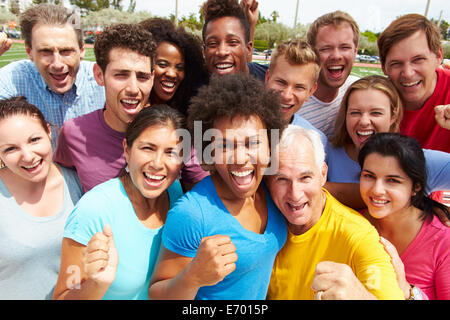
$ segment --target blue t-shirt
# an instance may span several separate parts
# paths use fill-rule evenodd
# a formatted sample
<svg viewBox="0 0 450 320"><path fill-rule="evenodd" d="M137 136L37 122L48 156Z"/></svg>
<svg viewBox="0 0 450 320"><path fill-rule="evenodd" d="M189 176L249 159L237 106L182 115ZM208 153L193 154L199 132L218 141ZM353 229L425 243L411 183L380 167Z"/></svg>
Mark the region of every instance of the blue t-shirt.
<svg viewBox="0 0 450 320"><path fill-rule="evenodd" d="M328 142L328 140L324 133L320 130L315 127L307 120L298 114L294 114L291 124L294 125L304 128L304 129L308 129L316 131L320 136L324 149L326 150Z"/></svg>
<svg viewBox="0 0 450 320"><path fill-rule="evenodd" d="M352 183L359 183L361 169L358 162L351 159L346 152L344 147L336 148L329 144L326 150L326 160L328 167L328 173L327 180L331 182ZM427 149L423 149L425 157L428 178L427 179L427 189L426 191L428 194L434 191L450 189L450 154L445 152Z"/></svg>
<svg viewBox="0 0 450 320"><path fill-rule="evenodd" d="M236 269L216 285L200 287L195 299L228 300L260 300L265 299L270 279L273 263L277 253L285 243L287 235L287 227L284 217L273 202L265 186L264 187L267 202L268 216L266 229L263 234L258 234L245 229L236 218L231 215L218 195L210 175L201 181L189 192L185 194L169 212L163 232L163 244L167 249L180 255L193 258L196 253L202 238L214 235L228 235L235 246L238 259L236 263Z"/></svg>
<svg viewBox="0 0 450 320"><path fill-rule="evenodd" d="M86 246L95 233L102 232L105 225L110 223L119 257L118 267L115 279L102 299L125 300L143 300L148 299L148 293L149 283L160 248L162 227L155 229L149 229L140 222L136 215L131 202L119 178L114 178L94 187L82 197L67 220L63 237L69 238ZM168 189L171 208L176 201L183 193L179 182L175 181Z"/></svg>

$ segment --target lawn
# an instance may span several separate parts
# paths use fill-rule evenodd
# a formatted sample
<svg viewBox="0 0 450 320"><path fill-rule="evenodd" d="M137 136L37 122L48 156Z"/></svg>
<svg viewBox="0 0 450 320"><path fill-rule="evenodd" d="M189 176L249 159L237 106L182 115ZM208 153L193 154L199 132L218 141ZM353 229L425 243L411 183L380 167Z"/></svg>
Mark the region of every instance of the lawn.
<svg viewBox="0 0 450 320"><path fill-rule="evenodd" d="M15 42L10 49L1 56L0 57L0 67L2 67L13 61L24 59L28 58L24 48L24 44L22 43ZM377 68L375 64L374 67L370 67L354 66L352 70L352 75L359 76L357 77L362 77L370 75L375 74L383 75L382 69L378 67ZM95 56L92 48L85 48L85 55L84 59L90 61L95 61ZM269 63L269 61L264 61L253 60L256 62Z"/></svg>
<svg viewBox="0 0 450 320"><path fill-rule="evenodd" d="M24 45L25 44L16 42L12 44L11 48L7 51L1 56L0 57L0 67L2 67L10 63L11 62L18 60L27 59L28 57L25 51ZM86 48L85 51L86 51L84 59L90 61L95 61L95 58L94 53L92 48Z"/></svg>

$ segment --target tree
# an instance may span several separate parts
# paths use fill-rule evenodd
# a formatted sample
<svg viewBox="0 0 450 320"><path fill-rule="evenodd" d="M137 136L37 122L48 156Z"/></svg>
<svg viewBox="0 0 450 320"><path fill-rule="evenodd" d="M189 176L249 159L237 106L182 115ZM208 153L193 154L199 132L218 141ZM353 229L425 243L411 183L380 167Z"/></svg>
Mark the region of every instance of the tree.
<svg viewBox="0 0 450 320"><path fill-rule="evenodd" d="M272 17L272 21L276 23L278 18L281 16L279 14L276 10L272 12L270 16Z"/></svg>
<svg viewBox="0 0 450 320"><path fill-rule="evenodd" d="M70 0L70 3L80 8L81 14L83 16L84 16L89 12L94 11L98 11L104 9L110 8L110 7L118 10L122 10L123 9L121 4L123 0Z"/></svg>
<svg viewBox="0 0 450 320"><path fill-rule="evenodd" d="M264 40L268 41L270 49L274 47L275 43L279 43L287 39L289 35L289 28L284 25L280 23L271 22L267 22L261 24L257 26L255 30L255 34L254 38L260 40Z"/></svg>

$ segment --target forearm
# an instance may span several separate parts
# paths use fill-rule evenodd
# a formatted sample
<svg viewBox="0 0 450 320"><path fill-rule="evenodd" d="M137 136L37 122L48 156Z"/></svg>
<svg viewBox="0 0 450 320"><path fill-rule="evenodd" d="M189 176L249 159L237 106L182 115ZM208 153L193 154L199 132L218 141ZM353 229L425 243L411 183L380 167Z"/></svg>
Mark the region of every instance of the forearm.
<svg viewBox="0 0 450 320"><path fill-rule="evenodd" d="M54 299L57 300L101 300L111 285L107 284L100 284L95 281L91 279L87 279L81 283L73 286L63 292L57 296L55 294Z"/></svg>
<svg viewBox="0 0 450 320"><path fill-rule="evenodd" d="M186 268L177 275L177 276L173 278L156 281L150 285L149 290L149 299L154 300L193 300L195 297L200 287L194 285L187 274Z"/></svg>

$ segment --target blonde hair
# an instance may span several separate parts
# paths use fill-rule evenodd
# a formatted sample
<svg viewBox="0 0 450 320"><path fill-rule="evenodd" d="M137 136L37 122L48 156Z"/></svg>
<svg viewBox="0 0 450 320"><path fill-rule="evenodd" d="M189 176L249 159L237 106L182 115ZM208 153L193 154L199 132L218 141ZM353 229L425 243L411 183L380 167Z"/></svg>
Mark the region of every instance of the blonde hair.
<svg viewBox="0 0 450 320"><path fill-rule="evenodd" d="M309 28L307 34L307 40L310 45L314 48L316 44L316 38L319 28L323 26L331 25L335 26L339 26L343 23L348 23L352 29L354 36L353 40L356 48L358 47L360 31L357 23L348 13L338 10L321 16L314 21Z"/></svg>
<svg viewBox="0 0 450 320"><path fill-rule="evenodd" d="M341 105L336 118L334 135L330 138L330 142L334 147L338 148L350 143L353 143L346 129L346 119L348 107L348 103L350 96L354 91L359 90L375 89L381 91L388 97L390 101L391 117L396 119L395 120L390 127L389 132L398 132L403 113L403 109L400 97L397 90L390 80L384 76L372 75L360 79L354 82L347 90L342 100Z"/></svg>
<svg viewBox="0 0 450 320"><path fill-rule="evenodd" d="M320 64L319 59L312 48L305 40L301 39L293 39L279 44L272 55L271 62L269 68L269 72L273 71L275 68L279 57L284 57L290 64L295 65L305 65L311 63L315 65L314 75L314 79L315 83L318 79L320 70Z"/></svg>

